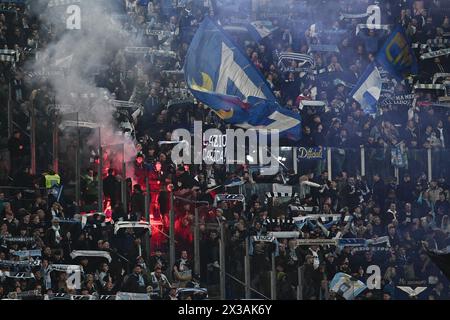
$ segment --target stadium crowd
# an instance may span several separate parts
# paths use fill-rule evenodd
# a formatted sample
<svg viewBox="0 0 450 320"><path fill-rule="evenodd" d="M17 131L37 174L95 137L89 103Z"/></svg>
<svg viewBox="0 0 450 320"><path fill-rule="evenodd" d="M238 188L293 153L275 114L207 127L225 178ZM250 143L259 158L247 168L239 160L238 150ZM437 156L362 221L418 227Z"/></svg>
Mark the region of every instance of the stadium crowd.
<svg viewBox="0 0 450 320"><path fill-rule="evenodd" d="M181 71L190 41L203 17L214 12L223 26L235 23L231 17L245 19L251 1L238 1L237 9L224 2L223 6L204 6L205 1L190 1L175 7L172 1L123 0L123 27L133 33L143 47L176 52L175 56L129 56L122 47L105 59L109 67L94 78L97 86L107 88L117 99L143 105L142 115L133 121L137 154L133 162L134 174L126 183L129 208L122 209L120 179L113 168L99 178L97 162L91 154L84 154L80 205L75 204L73 196L64 194L59 202L49 192L48 177L55 174L51 165L52 134L57 111L44 107L52 103L52 89L45 80L34 82L26 80L27 61L55 38L51 28L25 5L18 3L1 4L0 25L1 48L17 50L18 62L0 62L0 112L6 116L10 103L15 127L8 133L8 116L0 117L2 155L0 159L0 298L15 297L10 293L28 293L36 289L40 294L114 295L118 292L150 293L153 299L193 299L196 295L177 296L177 288L208 288L214 297L219 285L219 224L225 228L226 271L238 279L244 280L244 255L249 249L251 256L251 285L257 292L252 297L270 296L271 252L275 254L277 299L297 299L298 268L302 266L301 298L318 300L339 299L328 287L336 272L344 272L364 282L370 275L366 269L374 264L381 268L381 289L366 290L356 299L402 299L398 285L420 285L429 288L419 299L449 299L449 283L423 250L423 242L431 248L444 249L450 245L450 172L446 164L450 149L450 110L439 102L444 95L441 90L414 90L412 100L405 97L411 93L411 82L400 83L387 76L377 113L369 116L348 94L387 37L387 30L362 30L355 35L356 19L341 19L340 13L364 13L371 1L286 1L287 8L262 1L257 16L259 20L270 20L277 29L258 43L242 33L232 33L232 37L263 75L283 106L302 116L302 139L296 142L282 141L290 147L327 147L332 149L332 176L328 173L325 159L298 160L298 171L290 167L274 176L262 176L257 169L247 165L174 166L170 158L171 145L158 142L171 140L171 130L191 127L194 120L201 120L205 127L228 128L227 124L208 108L190 96ZM450 8L445 1L379 1L383 24L402 24L413 43L424 44L430 39L450 39ZM209 202L200 209L200 274L194 273L193 246L194 205L178 200L174 201L177 257L175 265L168 265L168 242L161 232L167 232L170 192L184 199ZM306 214L301 210L291 211L283 201L265 199L264 186L275 184L288 184L299 195L290 204L315 208L312 214L340 214L342 219L330 224L311 221L301 226L280 221ZM259 241L252 236L262 236L271 231L295 231L300 231L300 239L364 238L373 239L388 237L389 246L375 246L368 250L356 250L350 246L322 245L297 246L296 239L280 239L270 242ZM153 232L151 254L146 254L148 237L131 228L115 232L113 222L146 219L144 194L147 177L152 195L151 217L162 216L162 231ZM311 45L336 45L338 50L313 52L316 69L326 69L322 75L299 70L296 60L279 65L279 52L308 53ZM431 83L435 74L449 72L449 54L432 59L418 60L420 73L415 82ZM37 120L37 173L30 173L29 116L34 102ZM103 194L112 206L112 216L93 215L83 223L82 214L96 211L99 179L103 179ZM239 202L214 202L214 194L227 191L223 186L237 181L243 186L229 189L245 195L245 205ZM74 174L64 167L73 161L73 153L61 154L58 182L70 189ZM81 284L78 289L68 287L66 270L53 267L68 264L81 266ZM244 298L244 286L227 280L227 299ZM88 250L107 253L110 259L101 255L72 257L73 250ZM365 177L360 172L360 146L364 147L366 168ZM432 177L427 177L427 150L432 152ZM308 100L324 101L324 106L309 106ZM36 256L20 256L26 250L38 250ZM161 36L146 30L165 31ZM415 48L418 58L424 48Z"/></svg>

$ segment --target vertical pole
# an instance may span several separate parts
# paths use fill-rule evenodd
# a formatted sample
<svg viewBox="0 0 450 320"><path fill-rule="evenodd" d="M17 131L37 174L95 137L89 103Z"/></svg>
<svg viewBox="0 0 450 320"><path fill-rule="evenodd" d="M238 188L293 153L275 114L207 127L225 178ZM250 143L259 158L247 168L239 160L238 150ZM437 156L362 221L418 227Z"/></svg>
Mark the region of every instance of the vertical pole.
<svg viewBox="0 0 450 320"><path fill-rule="evenodd" d="M245 239L245 247L244 266L245 286L245 296L246 300L251 298L251 293L250 289L251 285L250 270L250 264L249 247L249 241L247 236Z"/></svg>
<svg viewBox="0 0 450 320"><path fill-rule="evenodd" d="M194 269L195 273L200 274L200 244L199 223L199 214L197 204L196 202L195 206L194 227Z"/></svg>
<svg viewBox="0 0 450 320"><path fill-rule="evenodd" d="M7 108L8 126L8 138L10 138L13 134L13 117L11 101L12 99L11 83L9 80L8 87L8 97Z"/></svg>
<svg viewBox="0 0 450 320"><path fill-rule="evenodd" d="M80 138L79 118L79 114L77 111L76 115L77 127L77 141L76 145L75 164L75 193L76 209L76 213L79 213L80 199L81 192L80 181L81 170L80 167L80 142L81 136Z"/></svg>
<svg viewBox="0 0 450 320"><path fill-rule="evenodd" d="M53 133L53 140L52 138L53 146L53 168L54 172L59 173L59 149L58 147L59 143L59 139L58 134L59 136L58 123L59 123L58 116L55 116L54 122Z"/></svg>
<svg viewBox="0 0 450 320"><path fill-rule="evenodd" d="M99 212L103 212L103 181L102 177L103 167L103 150L101 142L101 129L99 126L99 162L97 178L98 178L98 210Z"/></svg>
<svg viewBox="0 0 450 320"><path fill-rule="evenodd" d="M397 185L399 182L399 169L396 165L394 168L394 175L396 179Z"/></svg>
<svg viewBox="0 0 450 320"><path fill-rule="evenodd" d="M34 91L33 90L32 97L30 100L31 104L30 115L30 126L31 132L30 136L31 166L31 174L34 175L36 174L36 128L35 109L34 100L36 96L36 94L33 95Z"/></svg>
<svg viewBox="0 0 450 320"><path fill-rule="evenodd" d="M365 158L365 150L364 145L361 145L360 151L361 153L361 176L365 176L366 175Z"/></svg>
<svg viewBox="0 0 450 320"><path fill-rule="evenodd" d="M333 176L332 173L332 162L331 149L329 146L327 149L327 164L328 178L331 182Z"/></svg>
<svg viewBox="0 0 450 320"><path fill-rule="evenodd" d="M297 174L298 172L298 167L297 152L297 148L295 147L292 148L293 152L293 165L294 173Z"/></svg>
<svg viewBox="0 0 450 320"><path fill-rule="evenodd" d="M220 270L220 297L221 301L226 299L225 280L226 282L225 257L225 236L223 224L222 222L220 225L220 235L219 250L220 254L219 258Z"/></svg>
<svg viewBox="0 0 450 320"><path fill-rule="evenodd" d="M272 300L276 300L277 299L276 294L277 289L276 286L276 269L275 258L275 254L276 253L272 252L271 259L271 269L270 273L271 283L271 298Z"/></svg>
<svg viewBox="0 0 450 320"><path fill-rule="evenodd" d="M170 268L172 268L175 263L175 222L174 201L174 196L173 192L174 191L170 192L170 208L169 217L170 221L169 234L169 260Z"/></svg>
<svg viewBox="0 0 450 320"><path fill-rule="evenodd" d="M145 196L145 201L144 206L145 214L145 218L150 224L150 216L149 212L150 204L150 197L149 182L148 175L145 179L145 191L146 189Z"/></svg>
<svg viewBox="0 0 450 320"><path fill-rule="evenodd" d="M432 178L432 152L431 148L428 148L427 151L427 158L428 176L428 181L431 182Z"/></svg>
<svg viewBox="0 0 450 320"><path fill-rule="evenodd" d="M302 286L303 280L303 268L304 267L300 266L298 268L298 278L297 295L297 300L302 300L303 298L303 284Z"/></svg>
<svg viewBox="0 0 450 320"><path fill-rule="evenodd" d="M122 178L121 185L122 183L121 192L121 199L123 207L123 209L126 214L128 213L127 194L127 187L126 178L127 180L126 171L125 155L124 148L124 144L122 144ZM146 177L146 181L148 180Z"/></svg>
<svg viewBox="0 0 450 320"><path fill-rule="evenodd" d="M144 208L145 211L144 216L146 221L149 222L150 226L150 230L147 234L146 232L144 237L145 241L146 257L149 259L151 256L151 234L152 228L149 213L150 197L148 175L145 179L145 188L146 186Z"/></svg>

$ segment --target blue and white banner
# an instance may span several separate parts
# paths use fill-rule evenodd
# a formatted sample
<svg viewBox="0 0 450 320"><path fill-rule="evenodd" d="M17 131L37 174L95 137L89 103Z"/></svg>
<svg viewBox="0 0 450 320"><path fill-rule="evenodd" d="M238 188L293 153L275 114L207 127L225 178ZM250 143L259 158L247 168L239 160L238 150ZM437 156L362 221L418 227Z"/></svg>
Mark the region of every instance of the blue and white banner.
<svg viewBox="0 0 450 320"><path fill-rule="evenodd" d="M410 43L405 33L404 29L400 26L399 26L394 29L381 49L376 56L377 62L381 64L381 66L400 81L411 74L417 74L418 70L418 63Z"/></svg>
<svg viewBox="0 0 450 320"><path fill-rule="evenodd" d="M350 96L360 104L366 114L371 114L376 113L376 106L378 101L380 97L382 86L382 81L380 73L378 69L373 62L371 63L364 72L351 92Z"/></svg>
<svg viewBox="0 0 450 320"><path fill-rule="evenodd" d="M228 123L248 129L276 129L280 131L280 135L294 140L300 139L301 129L301 122L300 115L282 107L278 103L272 91L260 73L247 58L228 37L222 29L209 18L205 18L196 33L189 48L184 66L186 82L194 97L208 106L222 119Z"/></svg>
<svg viewBox="0 0 450 320"><path fill-rule="evenodd" d="M335 275L330 284L330 291L332 291L343 297L344 299L349 300L353 300L367 288L367 287L364 283L349 275L345 273L340 272Z"/></svg>

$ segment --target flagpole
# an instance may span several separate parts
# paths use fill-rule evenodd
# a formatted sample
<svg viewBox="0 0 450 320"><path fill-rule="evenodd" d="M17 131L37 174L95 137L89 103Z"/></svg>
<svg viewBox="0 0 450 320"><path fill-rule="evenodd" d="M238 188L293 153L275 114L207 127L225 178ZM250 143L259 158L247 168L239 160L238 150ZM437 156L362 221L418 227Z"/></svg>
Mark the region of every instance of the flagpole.
<svg viewBox="0 0 450 320"><path fill-rule="evenodd" d="M30 119L30 123L31 133L30 138L31 160L31 174L35 175L36 173L36 126L35 109L35 105L34 101L36 97L37 93L37 90L34 90L31 96L30 103L31 103L30 114L31 114Z"/></svg>
<svg viewBox="0 0 450 320"><path fill-rule="evenodd" d="M77 111L76 115L77 131L77 141L76 145L75 162L75 191L76 211L77 215L80 211L79 209L80 203L80 192L81 194L80 187L80 156L80 135L79 118L79 114Z"/></svg>
<svg viewBox="0 0 450 320"><path fill-rule="evenodd" d="M101 128L100 126L98 127L99 133L99 160L97 177L98 181L98 210L99 212L103 212L103 181L102 177L103 167L103 150L101 140Z"/></svg>
<svg viewBox="0 0 450 320"><path fill-rule="evenodd" d="M175 222L174 201L174 193L172 190L170 193L170 205L169 218L170 222L169 229L169 263L171 268L174 266L175 262ZM170 277L172 277L172 273L170 273Z"/></svg>

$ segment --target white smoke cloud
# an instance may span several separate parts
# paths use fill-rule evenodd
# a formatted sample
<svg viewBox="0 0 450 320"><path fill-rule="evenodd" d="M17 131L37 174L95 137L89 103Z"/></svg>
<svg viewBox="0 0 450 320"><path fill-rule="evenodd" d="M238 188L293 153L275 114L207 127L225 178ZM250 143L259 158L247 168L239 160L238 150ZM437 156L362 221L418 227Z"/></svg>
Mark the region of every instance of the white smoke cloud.
<svg viewBox="0 0 450 320"><path fill-rule="evenodd" d="M121 24L114 21L105 1L91 0L81 0L79 4L81 11L81 30L65 30L65 21L68 16L66 12L67 5L45 8L48 1L38 0L40 10L47 9L37 13L47 25L52 24L55 35L46 48L39 50L38 58L31 67L33 71L39 72L46 69L50 69L56 65L67 67L64 77L54 77L49 79L50 84L54 91L56 104L71 105L70 112L78 112L80 121L94 122L101 126L102 145L110 145L125 144L125 161L132 161L136 153L136 148L131 138L118 134L120 130L113 116L115 109L107 100L114 98L108 90L96 86L93 74L98 67L113 63L116 53L133 42L133 36L124 30ZM98 133L94 131L87 144L91 143L97 139ZM89 98L82 98L87 93Z"/></svg>

